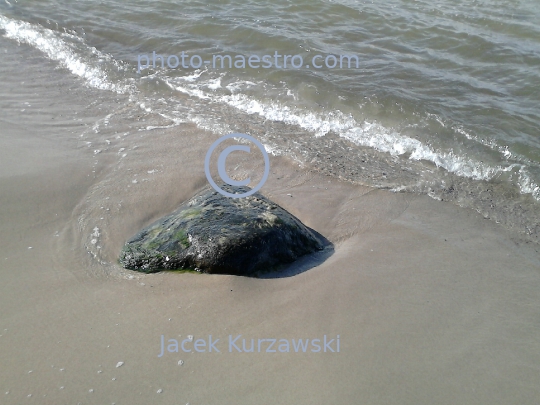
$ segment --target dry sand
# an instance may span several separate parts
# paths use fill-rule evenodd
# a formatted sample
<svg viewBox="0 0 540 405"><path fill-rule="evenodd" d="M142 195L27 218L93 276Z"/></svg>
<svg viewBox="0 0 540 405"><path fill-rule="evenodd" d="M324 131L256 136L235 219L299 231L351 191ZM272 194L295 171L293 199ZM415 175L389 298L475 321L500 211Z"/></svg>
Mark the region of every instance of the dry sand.
<svg viewBox="0 0 540 405"><path fill-rule="evenodd" d="M271 176L261 191L334 243L336 252L321 265L290 278L256 279L229 276L165 273L147 275L121 270L114 261L125 239L153 220L169 212L206 183L202 167L205 151L216 136L186 125L173 130L140 132L114 141L95 157L85 148L27 145L27 158L0 161L0 303L1 311L0 332L0 404L385 404L540 404L540 268L538 247L519 242L499 226L472 212L425 197L385 191L343 183L301 168L282 157L271 157ZM247 339L341 338L339 353L229 353L227 339L240 334ZM161 334L167 339L218 337L220 353L166 353L159 359ZM13 156L22 146L5 140L1 156ZM119 149L125 145L127 156L122 158Z"/></svg>

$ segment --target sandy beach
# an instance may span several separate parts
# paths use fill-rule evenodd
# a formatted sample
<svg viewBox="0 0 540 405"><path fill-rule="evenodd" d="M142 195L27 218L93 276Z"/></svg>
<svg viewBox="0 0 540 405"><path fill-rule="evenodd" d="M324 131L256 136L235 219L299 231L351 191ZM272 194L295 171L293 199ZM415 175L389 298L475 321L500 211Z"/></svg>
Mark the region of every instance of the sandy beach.
<svg viewBox="0 0 540 405"><path fill-rule="evenodd" d="M84 149L58 151L65 159L57 159L39 147L39 158L19 160L25 173L1 177L2 301L2 403L161 404L350 403L367 404L535 404L539 395L538 289L540 285L538 247L519 242L496 224L471 211L425 197L368 188L337 181L300 167L282 157L271 157L272 173L262 192L333 242L336 252L320 266L289 278L257 279L228 276L164 273L145 275L120 269L115 259L124 241L142 226L167 213L205 184L205 177L200 168L205 149L200 139L212 137L188 124L180 129L148 131L119 167L111 164L120 144L102 152L96 166L95 156ZM313 339L340 336L340 352L253 352L228 352L228 336L244 339ZM162 334L167 339L220 339L220 353L168 352L159 358ZM91 244L94 223L99 230L98 243ZM152 177L147 169L160 166L160 174ZM152 156L141 166L139 156ZM184 170L177 170L174 163L180 161Z"/></svg>
<svg viewBox="0 0 540 405"><path fill-rule="evenodd" d="M530 239L525 237L523 224L539 212L531 193L516 191L528 168L533 190L536 166L525 167L517 153L530 147L511 143L536 126L529 105L535 105L534 93L523 102L525 122L515 101L501 103L510 109L481 111L471 119L471 133L428 112L456 108L456 123L467 122L470 103L494 97L495 90L470 89L467 73L406 52L405 56L438 72L448 68L450 78L463 77L466 84L399 70L402 47L391 38L410 38L390 30L400 25L401 15L379 14L389 19L390 45L375 36L367 49L362 72L315 76L309 72L264 72L255 79L241 73L149 73L146 77L133 76L135 51L156 43L160 31L138 36L139 18L175 18L185 18L186 44L213 29L188 25L199 20L163 9L153 14L127 10L117 18L134 19L126 32L108 22L107 4L98 6L58 14L83 17L66 21L67 30L38 7L39 15L29 26L23 19L34 14L2 4L0 50L0 194L0 404L233 405L293 404L424 405L540 405L540 247L534 240L537 224L530 222ZM117 258L125 242L142 228L169 213L208 184L204 171L205 152L224 130L244 131L269 142L270 176L260 191L333 243L333 253L315 268L307 257L291 268L291 277L261 278L170 272L147 274L122 269ZM358 31L343 31L333 19L335 35L313 28L324 26L317 18L362 17L349 7L324 3L300 20L322 45L326 37L335 45L345 40L356 53ZM501 153L480 142L494 116L495 127L523 128ZM227 165L238 179L262 174L261 156L253 153L248 160L232 154ZM225 38L250 50L249 31L239 31L235 21ZM267 30L286 33L274 41L285 48L296 49L296 31ZM406 99L438 88L446 85L441 94L407 104ZM488 68L492 54L471 67L471 77ZM443 184L437 192L446 193L452 187L454 203L439 200L433 184ZM372 8L363 23L381 24ZM481 177L493 167L501 168L496 178ZM276 45L262 35L260 49ZM507 217L500 200L515 208ZM462 208L472 201L485 211ZM381 68L377 65L388 55L396 56ZM401 87L401 79L410 80L418 86ZM370 124L388 118L388 128ZM434 29L433 39L451 35ZM358 114L348 121L342 119L348 110ZM173 44L181 35L160 38ZM423 158L410 158L419 151L427 151ZM267 95L279 101L264 105ZM353 83L365 86L348 93ZM529 54L523 63L536 64ZM488 211L500 215L486 220ZM432 20L427 13L419 23ZM468 53L459 46L460 58Z"/></svg>

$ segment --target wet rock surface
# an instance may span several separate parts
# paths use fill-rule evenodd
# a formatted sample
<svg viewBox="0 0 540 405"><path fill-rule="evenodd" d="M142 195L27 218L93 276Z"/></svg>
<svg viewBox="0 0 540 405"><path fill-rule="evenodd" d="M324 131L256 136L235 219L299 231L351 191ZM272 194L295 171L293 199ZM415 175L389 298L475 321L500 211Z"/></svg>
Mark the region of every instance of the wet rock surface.
<svg viewBox="0 0 540 405"><path fill-rule="evenodd" d="M202 191L181 205L177 210L155 222L127 241L120 255L120 262L125 268L147 273L165 270L195 270L207 273L229 274L249 276L255 276L278 269L302 256L322 250L330 243L323 237L307 227L298 219L278 205L258 193L242 198L228 198L209 188ZM234 194L245 193L250 188L221 185L222 189Z"/></svg>

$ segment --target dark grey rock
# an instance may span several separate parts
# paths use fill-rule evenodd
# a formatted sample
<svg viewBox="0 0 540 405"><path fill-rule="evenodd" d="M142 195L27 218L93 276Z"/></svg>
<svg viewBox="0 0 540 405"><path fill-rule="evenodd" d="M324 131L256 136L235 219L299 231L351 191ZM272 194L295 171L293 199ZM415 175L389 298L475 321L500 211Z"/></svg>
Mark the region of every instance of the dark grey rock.
<svg viewBox="0 0 540 405"><path fill-rule="evenodd" d="M322 250L329 243L320 235L307 227L299 220L281 207L258 193L242 198L235 199L226 197L211 189L206 189L181 205L175 212L155 222L127 241L120 255L120 262L125 268L148 273L164 270L175 270L188 269L209 273L230 274L251 276L278 269L304 255ZM221 185L221 188L232 193L245 193L250 188Z"/></svg>

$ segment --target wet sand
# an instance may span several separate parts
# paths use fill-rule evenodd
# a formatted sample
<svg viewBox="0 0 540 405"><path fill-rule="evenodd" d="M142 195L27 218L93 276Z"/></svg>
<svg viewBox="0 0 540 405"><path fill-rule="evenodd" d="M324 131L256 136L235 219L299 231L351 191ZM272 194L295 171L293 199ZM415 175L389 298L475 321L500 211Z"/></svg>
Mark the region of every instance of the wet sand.
<svg viewBox="0 0 540 405"><path fill-rule="evenodd" d="M87 148L55 145L53 153L30 143L26 148L29 158L2 164L0 182L1 282L0 305L2 309L0 338L2 403L171 404L337 403L342 404L536 404L540 394L539 292L540 270L538 247L526 244L476 213L422 196L384 191L343 183L298 166L284 157L271 156L271 176L261 191L334 243L336 252L321 265L290 278L271 279L168 273L146 275L122 270L114 261L123 242L141 227L168 212L206 183L202 166L206 146L216 137L186 124L172 130L139 131L130 138L115 139L96 155ZM228 335L251 339L309 339L340 336L340 352L241 353L228 351ZM221 353L166 353L159 359L162 334L166 339L219 338ZM19 150L5 141L2 152L9 155ZM118 154L123 142L129 143L124 159Z"/></svg>

